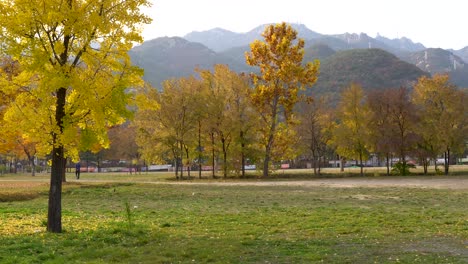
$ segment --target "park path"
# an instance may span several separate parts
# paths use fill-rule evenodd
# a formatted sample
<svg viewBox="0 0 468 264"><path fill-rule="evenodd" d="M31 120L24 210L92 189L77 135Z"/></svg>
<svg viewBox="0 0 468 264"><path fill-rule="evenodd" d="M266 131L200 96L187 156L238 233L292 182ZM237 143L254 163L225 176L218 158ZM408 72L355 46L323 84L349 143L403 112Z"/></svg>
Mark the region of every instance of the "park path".
<svg viewBox="0 0 468 264"><path fill-rule="evenodd" d="M125 183L129 182L143 184L163 184L186 185L206 185L229 186L286 186L319 187L344 188L358 188L362 187L369 188L384 188L393 187L416 188L443 189L468 190L468 176L393 176L391 177L360 177L338 178L319 178L303 180L293 179L245 180L234 180L230 179L226 180L221 179L215 180L186 180L180 181L164 180L152 181L147 178L143 178L132 180L114 178L116 179L83 178L79 180L70 177L66 180L69 182L92 183L120 182ZM19 178L0 179L0 187L33 186L41 184L48 184L49 180L45 177L38 177L33 179L29 178Z"/></svg>
<svg viewBox="0 0 468 264"><path fill-rule="evenodd" d="M365 187L375 188L396 187L419 188L452 189L464 189L468 190L468 176L419 176L417 177L382 177L370 178L368 177L338 178L302 180L277 180L265 181L261 180L255 181L218 181L212 182L186 181L170 182L170 184L195 184L208 185L231 186L293 186L316 187L354 188ZM146 182L150 183L167 184L167 182Z"/></svg>

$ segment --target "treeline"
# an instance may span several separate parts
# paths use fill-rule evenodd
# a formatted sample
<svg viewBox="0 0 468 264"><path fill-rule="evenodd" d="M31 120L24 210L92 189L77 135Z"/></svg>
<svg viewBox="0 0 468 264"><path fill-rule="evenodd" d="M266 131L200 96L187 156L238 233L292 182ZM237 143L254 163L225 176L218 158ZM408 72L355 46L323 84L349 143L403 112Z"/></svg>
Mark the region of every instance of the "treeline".
<svg viewBox="0 0 468 264"><path fill-rule="evenodd" d="M237 74L224 65L216 65L213 71L198 70L199 78L192 77L169 80L164 83L161 91L148 87L138 96L139 108L133 125L137 130L137 143L143 158L151 162L174 161L177 176L183 177L184 167L190 168L196 166L200 176L203 165L211 166L213 177L218 162L225 178L231 171L243 177L246 162L263 166L263 176L268 176L272 162L302 157L313 161L314 173L320 173L320 166L328 153L336 153L343 159L359 160L362 175L363 162L372 152L387 161L387 173L390 173L390 159L397 156L400 162L395 167L399 174L406 174L408 170L407 157L417 158L424 167L425 174L430 160L436 160L439 155L445 155L444 171L448 173L451 155L465 151L467 138L467 126L466 93L449 83L448 75L436 75L432 78L422 76L411 91L404 87L374 91L365 94L360 84L352 83L342 93L337 107L331 107L326 98L307 97L306 94L313 94L313 86L318 76L319 62L303 64L304 41L297 38L297 32L285 23L267 26L263 34L264 41L255 41L250 45L251 51L246 53L246 64L259 68L259 72L248 75Z"/></svg>
<svg viewBox="0 0 468 264"><path fill-rule="evenodd" d="M335 108L324 98L309 98L298 103L288 117L279 115L278 120L289 118L288 124L280 123L271 157L273 161L290 160L300 157L312 161L316 174L330 153L336 153L343 159L359 160L361 167L372 152L387 162L387 173L390 173L390 160L397 156L401 163L397 168L400 175L408 172L407 158L417 159L426 173L430 161L434 161L441 155L445 157L445 174L449 169L450 159L453 153L461 154L466 150L467 124L466 93L449 83L447 75L436 75L432 78L422 77L412 90L405 87L364 92L360 84L352 84L342 92L339 104ZM190 168L196 167L200 177L203 166L210 166L214 177L216 163L222 168L222 175L226 176L231 173L242 176L245 164L262 164L265 150L261 148L265 140L265 123L252 100L253 92L247 76L233 72L226 65L216 65L213 71L199 71L201 78L190 77L166 81L161 91L148 86L139 96L139 107L133 126L136 130L137 143L143 159L154 162L164 162L173 161L176 166L176 175L183 177L183 166L187 167L186 171L190 174Z"/></svg>

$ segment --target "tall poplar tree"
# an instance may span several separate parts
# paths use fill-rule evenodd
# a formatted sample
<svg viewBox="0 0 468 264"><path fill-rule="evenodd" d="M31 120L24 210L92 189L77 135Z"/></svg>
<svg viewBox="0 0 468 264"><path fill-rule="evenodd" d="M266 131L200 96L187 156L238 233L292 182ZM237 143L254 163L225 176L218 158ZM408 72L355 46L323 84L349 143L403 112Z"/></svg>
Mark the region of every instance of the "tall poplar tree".
<svg viewBox="0 0 468 264"><path fill-rule="evenodd" d="M132 48L133 44L142 41L140 26L144 23L149 23L150 19L140 11L140 7L150 5L149 0L5 0L0 3L0 20L2 51L19 62L23 71L15 79L10 86L1 88L9 91L20 90L27 91L18 95L6 115L11 120L28 120L28 122L17 122L23 132L42 144L42 151L51 153L52 166L49 197L47 230L51 232L62 232L61 211L62 180L65 174L66 156L77 158L79 150L85 150L96 144L106 147L108 143L106 132L107 128L115 124L123 123L130 113L126 107L129 96L125 89L140 83L141 71L131 65L127 51Z"/></svg>
<svg viewBox="0 0 468 264"><path fill-rule="evenodd" d="M293 109L300 98L299 91L303 91L315 83L318 74L319 62L303 64L302 61L304 53L304 40L297 38L297 32L289 25L284 22L280 24L268 25L263 33L264 41L257 40L250 44L251 51L246 54L246 61L248 65L261 68L259 74L252 74L252 81L255 87L252 97L253 104L261 116L263 122L262 137L263 135L262 144L264 147L263 172L264 177L269 176L269 166L272 156L273 151L277 144L278 132L280 128L285 128L292 123Z"/></svg>

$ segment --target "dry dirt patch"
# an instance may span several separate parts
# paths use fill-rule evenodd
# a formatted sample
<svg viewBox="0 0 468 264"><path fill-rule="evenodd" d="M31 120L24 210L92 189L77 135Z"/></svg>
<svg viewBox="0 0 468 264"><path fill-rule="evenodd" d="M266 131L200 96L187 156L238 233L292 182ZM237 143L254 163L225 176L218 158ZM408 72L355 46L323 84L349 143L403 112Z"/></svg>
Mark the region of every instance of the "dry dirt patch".
<svg viewBox="0 0 468 264"><path fill-rule="evenodd" d="M468 190L468 176L423 176L401 177L391 176L393 177L378 177L372 178L368 177L344 178L340 178L301 180L292 180L264 181L260 180L256 181L230 181L208 182L199 182L195 181L191 182L173 182L173 184L208 184L226 186L293 186L316 187L354 188L364 187L373 188L384 188L393 187L416 188L445 189L464 189Z"/></svg>

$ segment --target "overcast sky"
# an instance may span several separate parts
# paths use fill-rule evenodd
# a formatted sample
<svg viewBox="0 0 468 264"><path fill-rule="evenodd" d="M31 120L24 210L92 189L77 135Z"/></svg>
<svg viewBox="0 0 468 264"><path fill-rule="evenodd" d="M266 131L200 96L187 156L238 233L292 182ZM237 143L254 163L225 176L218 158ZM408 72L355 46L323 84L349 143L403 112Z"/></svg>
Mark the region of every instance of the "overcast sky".
<svg viewBox="0 0 468 264"><path fill-rule="evenodd" d="M153 23L145 27L143 35L146 40L164 36L183 36L192 31L202 31L218 27L237 32L246 32L261 24L282 22L297 23L305 24L308 28L321 34L359 33L363 32L374 38L378 34L391 38L407 37L416 42L420 42L427 47L460 49L468 45L468 3L463 0L446 0L442 1L426 0L313 0L204 0L152 0L153 4L152 8L146 11L153 19Z"/></svg>

